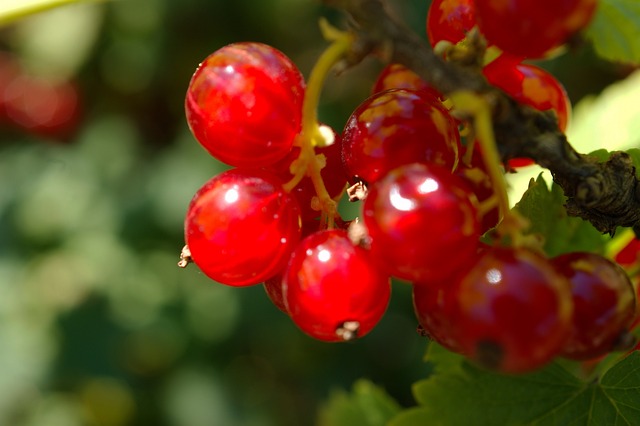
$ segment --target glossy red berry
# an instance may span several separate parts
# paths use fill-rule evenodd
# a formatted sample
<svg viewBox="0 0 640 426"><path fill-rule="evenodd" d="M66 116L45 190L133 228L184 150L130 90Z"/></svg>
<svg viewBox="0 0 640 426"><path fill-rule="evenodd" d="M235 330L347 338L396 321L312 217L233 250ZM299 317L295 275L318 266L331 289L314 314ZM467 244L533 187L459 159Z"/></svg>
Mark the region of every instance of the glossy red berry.
<svg viewBox="0 0 640 426"><path fill-rule="evenodd" d="M598 357L613 350L621 337L626 333L636 315L636 297L634 288L627 275L617 264L595 253L577 252L562 255L552 259L553 266L570 281L574 307L571 333L562 348L561 355L568 358L583 360Z"/></svg>
<svg viewBox="0 0 640 426"><path fill-rule="evenodd" d="M389 64L382 70L372 88L372 94L374 94L388 90L395 89L406 89L420 92L424 91L428 97L444 100L444 96L413 71L400 64Z"/></svg>
<svg viewBox="0 0 640 426"><path fill-rule="evenodd" d="M388 277L379 271L367 250L353 244L349 239L346 232L341 230L325 230L313 234L304 239L293 253L284 277L284 291L285 299L291 318L302 331L317 339L331 342L348 340L365 335L370 332L383 316L390 298L390 282Z"/></svg>
<svg viewBox="0 0 640 426"><path fill-rule="evenodd" d="M455 336L451 327L453 315L450 297L450 282L449 280L440 283L418 284L413 284L413 301L414 311L420 325L429 338L446 348L454 352L461 353L462 351L460 344L456 341Z"/></svg>
<svg viewBox="0 0 640 426"><path fill-rule="evenodd" d="M428 11L426 25L427 34L432 47L441 41L447 41L455 44L463 40L468 32L476 25L474 6L474 0L433 0Z"/></svg>
<svg viewBox="0 0 640 426"><path fill-rule="evenodd" d="M273 163L282 158L290 151L293 141L301 127L301 114L304 90L303 78L296 66L283 53L272 47L260 43L247 42L228 45L209 55L195 71L188 88L185 103L187 121L194 136L212 156L232 166L260 167Z"/></svg>
<svg viewBox="0 0 640 426"><path fill-rule="evenodd" d="M422 92L397 89L375 94L363 102L354 112L348 120L343 133L342 158L347 172L350 178L356 176L368 183L373 183L391 170L402 165L417 162L434 163L452 170L457 159L460 143L459 135L456 123L442 103L432 96L427 96Z"/></svg>
<svg viewBox="0 0 640 426"><path fill-rule="evenodd" d="M233 169L222 173L209 180L195 195L189 206L185 221L185 238L193 260L204 273L215 281L232 286L246 286L260 283L283 270L291 253L300 239L300 213L296 200L282 189L282 181L268 172L251 169Z"/></svg>
<svg viewBox="0 0 640 426"><path fill-rule="evenodd" d="M370 187L363 206L363 220L371 240L371 252L392 276L413 282L436 282L448 277L462 264L469 262L475 255L479 236L479 225L475 197L463 180L446 169L435 165L414 164L396 168Z"/></svg>
<svg viewBox="0 0 640 426"><path fill-rule="evenodd" d="M542 57L551 50L563 44L573 35L585 27L592 20L598 0L475 0L475 8L478 25L488 42L513 55L534 58Z"/></svg>
<svg viewBox="0 0 640 426"><path fill-rule="evenodd" d="M285 302L284 298L283 289L283 278L282 274L277 274L277 275L268 279L264 281L263 285L268 297L271 301L279 310L288 315L288 309Z"/></svg>
<svg viewBox="0 0 640 426"><path fill-rule="evenodd" d="M571 103L567 93L563 86L553 75L541 68L530 64L519 63L503 55L485 66L482 71L489 83L504 91L520 103L528 105L540 111L551 111L555 113L560 131L564 132L566 130L571 112Z"/></svg>
<svg viewBox="0 0 640 426"><path fill-rule="evenodd" d="M546 258L525 249L513 248L493 248L485 251L469 271L454 282L451 295L453 302L454 337L465 354L484 367L507 373L519 373L532 371L550 362L559 352L570 330L572 308L570 288L566 279L558 273Z"/></svg>

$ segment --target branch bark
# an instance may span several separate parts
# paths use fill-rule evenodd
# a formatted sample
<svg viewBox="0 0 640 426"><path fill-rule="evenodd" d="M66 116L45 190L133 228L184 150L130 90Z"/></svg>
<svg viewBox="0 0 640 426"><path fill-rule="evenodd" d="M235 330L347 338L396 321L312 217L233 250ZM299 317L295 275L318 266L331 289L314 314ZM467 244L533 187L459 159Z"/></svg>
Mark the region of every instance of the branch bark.
<svg viewBox="0 0 640 426"><path fill-rule="evenodd" d="M607 162L602 163L586 155L576 152L559 129L554 115L537 111L529 107L518 104L503 92L489 85L476 67L447 62L435 54L428 43L406 27L389 13L383 0L322 0L325 4L341 9L349 15L356 40L347 65L354 65L370 54L374 54L389 62L403 64L415 72L445 95L461 90L472 91L487 97L493 109L493 122L497 145L503 160L520 157L529 157L550 171L555 182L562 187L567 198L566 207L568 214L590 221L600 232L613 234L618 226L640 228L640 187L635 168L629 156L623 152L615 152Z"/></svg>

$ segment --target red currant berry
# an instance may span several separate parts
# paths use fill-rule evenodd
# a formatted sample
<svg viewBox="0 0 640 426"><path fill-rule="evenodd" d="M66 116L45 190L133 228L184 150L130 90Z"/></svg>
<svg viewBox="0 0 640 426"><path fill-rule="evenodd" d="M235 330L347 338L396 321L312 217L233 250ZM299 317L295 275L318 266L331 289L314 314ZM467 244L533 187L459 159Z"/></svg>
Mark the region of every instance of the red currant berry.
<svg viewBox="0 0 640 426"><path fill-rule="evenodd" d="M400 64L389 64L380 73L372 89L372 94L378 93L392 89L406 89L416 91L422 91L426 92L426 96L436 98L440 100L444 100L444 96L415 73L411 70Z"/></svg>
<svg viewBox="0 0 640 426"><path fill-rule="evenodd" d="M413 284L413 299L414 311L420 325L431 339L448 349L454 352L461 353L461 348L458 342L454 338L451 327L452 321L452 317L450 297L450 289L449 282L444 283Z"/></svg>
<svg viewBox="0 0 640 426"><path fill-rule="evenodd" d="M559 352L569 333L572 313L571 293L567 280L555 270L548 260L528 250L516 248L494 248L485 250L473 267L454 282L451 290L454 337L465 354L481 365L491 369L507 373L520 373L534 370L551 361Z"/></svg>
<svg viewBox="0 0 640 426"><path fill-rule="evenodd" d="M372 253L392 276L414 282L433 282L446 278L458 268L475 257L479 236L479 224L476 207L477 200L463 180L446 169L436 165L410 164L393 170L369 188L369 193L363 204L363 220L370 236Z"/></svg>
<svg viewBox="0 0 640 426"><path fill-rule="evenodd" d="M263 285L268 296L271 301L279 310L288 315L288 310L284 299L283 288L283 278L282 274L279 274L266 280L265 280Z"/></svg>
<svg viewBox="0 0 640 426"><path fill-rule="evenodd" d="M353 244L349 239L346 232L341 230L324 230L306 237L294 251L285 274L284 283L284 291L285 299L291 318L300 329L314 338L325 341L342 341L364 336L372 330L382 317L387 307L390 296L390 279L376 268L376 264L367 250Z"/></svg>
<svg viewBox="0 0 640 426"><path fill-rule="evenodd" d="M495 45L504 51L519 56L537 58L541 57L551 50L563 44L575 33L585 27L591 20L596 8L597 0L513 0L506 2L502 0L475 0L475 8L478 25L488 42Z"/></svg>
<svg viewBox="0 0 640 426"><path fill-rule="evenodd" d="M489 83L504 91L520 103L528 105L540 111L551 110L556 114L560 131L564 132L566 130L571 112L571 102L562 84L552 75L546 71L533 65L516 62L505 55L502 55L495 60L486 65L483 69L483 73Z"/></svg>
<svg viewBox="0 0 640 426"><path fill-rule="evenodd" d="M211 54L198 67L190 82L185 100L186 118L192 132L196 138L210 154L221 161L234 166L259 167L270 164L284 157L290 150L293 142L301 127L301 114L304 90L303 78L296 66L281 52L272 47L260 43L247 42L228 45Z"/></svg>
<svg viewBox="0 0 640 426"><path fill-rule="evenodd" d="M435 163L451 169L456 162L460 144L460 139L456 123L442 103L432 96L427 96L422 92L397 89L375 94L363 102L350 117L343 131L342 158L350 178L356 176L368 183L373 183L391 170L402 165L416 162Z"/></svg>
<svg viewBox="0 0 640 426"><path fill-rule="evenodd" d="M619 264L623 266L630 266L640 263L640 239L634 238L621 250L617 253L614 260Z"/></svg>
<svg viewBox="0 0 640 426"><path fill-rule="evenodd" d="M232 169L213 177L197 192L189 206L185 221L185 238L193 260L204 273L215 281L232 286L245 286L257 284L283 270L300 237L300 219L299 208L295 199L282 189L282 182L272 174L255 169Z"/></svg>
<svg viewBox="0 0 640 426"><path fill-rule="evenodd" d="M636 314L636 298L633 286L625 272L615 263L597 254L582 252L566 253L551 260L560 273L568 279L571 285L574 307L573 321L571 334L564 344L560 355L568 358L582 360L598 357L614 350L617 342L627 331Z"/></svg>
<svg viewBox="0 0 640 426"><path fill-rule="evenodd" d="M447 41L456 44L464 39L466 35L476 24L474 5L473 0L433 0L430 6L427 17L426 26L427 34L432 47L441 41Z"/></svg>

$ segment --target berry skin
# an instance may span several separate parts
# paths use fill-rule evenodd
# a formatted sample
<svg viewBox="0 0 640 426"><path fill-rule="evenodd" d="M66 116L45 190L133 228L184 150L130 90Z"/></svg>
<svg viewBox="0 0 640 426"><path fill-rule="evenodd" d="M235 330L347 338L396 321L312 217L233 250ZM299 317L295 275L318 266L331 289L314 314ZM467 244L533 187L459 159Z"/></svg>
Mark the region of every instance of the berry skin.
<svg viewBox="0 0 640 426"><path fill-rule="evenodd" d="M441 93L431 86L413 71L400 64L389 64L382 70L372 88L372 95L378 93L388 90L395 89L406 89L420 92L421 91L426 92L426 96L436 98L441 101L445 99Z"/></svg>
<svg viewBox="0 0 640 426"><path fill-rule="evenodd" d="M281 273L264 281L263 285L268 297L271 301L279 310L288 315L288 309L285 304L283 290L283 277Z"/></svg>
<svg viewBox="0 0 640 426"><path fill-rule="evenodd" d="M449 282L442 283L420 284L413 284L413 301L414 311L420 325L431 339L448 349L454 352L461 353L461 348L458 342L454 339L451 327L452 320L451 304L449 300Z"/></svg>
<svg viewBox="0 0 640 426"><path fill-rule="evenodd" d="M475 256L479 235L479 224L476 207L476 199L464 180L443 167L413 163L393 170L382 179L370 186L368 195L363 204L363 221L370 236L372 253L390 274L398 278L414 282L432 282L447 278L462 264L469 262Z"/></svg>
<svg viewBox="0 0 640 426"><path fill-rule="evenodd" d="M293 321L305 333L317 339L330 342L344 341L363 336L370 332L379 321L386 310L390 296L390 279L378 270L368 251L361 247L354 245L349 239L346 232L341 230L326 230L314 233L303 240L294 252L285 273L283 286L286 306Z"/></svg>
<svg viewBox="0 0 640 426"><path fill-rule="evenodd" d="M290 255L300 238L300 213L296 200L282 189L282 181L267 172L251 169L232 169L213 177L197 192L189 206L185 221L185 238L193 260L204 273L215 281L232 286L246 286L260 283L283 270Z"/></svg>
<svg viewBox="0 0 640 426"><path fill-rule="evenodd" d="M457 159L460 146L460 139L456 123L442 103L434 97L415 91L396 89L375 94L363 102L354 112L348 120L343 133L342 157L345 168L350 178L355 176L368 183L373 183L391 170L402 165L416 162L433 163L452 169Z"/></svg>
<svg viewBox="0 0 640 426"><path fill-rule="evenodd" d="M270 46L253 42L244 42L225 46L208 56L196 70L189 84L185 101L186 118L192 133L205 149L218 160L237 167L261 167L271 164L285 156L291 149L293 142L301 127L301 114L304 91L304 80L296 66L281 52Z"/></svg>
<svg viewBox="0 0 640 426"><path fill-rule="evenodd" d="M566 130L571 112L571 103L565 89L559 81L548 72L536 66L517 62L505 55L502 55L483 68L483 73L489 83L504 91L520 103L528 105L540 111L552 110L557 116L559 129L563 132Z"/></svg>
<svg viewBox="0 0 640 426"><path fill-rule="evenodd" d="M539 255L524 249L502 248L486 249L471 269L452 283L450 296L453 337L460 346L463 353L479 364L487 368L506 373L521 373L535 370L550 362L559 352L570 331L572 308L570 288L566 279L555 270L548 260Z"/></svg>
<svg viewBox="0 0 640 426"><path fill-rule="evenodd" d="M433 0L430 6L427 17L426 26L427 34L431 45L435 47L438 42L443 41L447 41L456 44L464 39L466 35L476 24L474 6L473 0Z"/></svg>
<svg viewBox="0 0 640 426"><path fill-rule="evenodd" d="M541 58L551 50L565 43L572 35L585 27L592 20L597 4L597 0L475 0L475 9L477 22L480 30L490 44L494 44L505 52L518 56L533 58Z"/></svg>
<svg viewBox="0 0 640 426"><path fill-rule="evenodd" d="M615 263L597 254L582 252L563 254L551 260L560 273L570 281L574 307L573 322L571 335L564 344L561 355L568 358L579 360L593 359L614 350L618 341L627 331L635 317L636 311L636 298L634 288L625 272Z"/></svg>

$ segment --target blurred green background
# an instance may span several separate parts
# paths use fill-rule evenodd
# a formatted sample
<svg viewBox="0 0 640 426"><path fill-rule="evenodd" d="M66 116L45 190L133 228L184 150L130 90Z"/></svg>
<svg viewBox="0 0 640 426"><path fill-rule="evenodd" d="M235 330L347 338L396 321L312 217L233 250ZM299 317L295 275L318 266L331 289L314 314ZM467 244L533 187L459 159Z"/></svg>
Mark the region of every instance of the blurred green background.
<svg viewBox="0 0 640 426"><path fill-rule="evenodd" d="M0 425L22 426L129 425L223 426L314 425L319 407L335 389L346 388L363 376L382 386L405 407L413 404L410 384L426 375L429 367L421 362L426 342L416 334L409 286L396 283L389 312L370 335L351 344L324 344L305 336L268 300L262 287L230 288L207 280L194 265L182 271L176 265L183 244L182 223L188 202L201 184L226 167L207 155L191 136L184 120L183 99L191 75L202 58L223 45L237 41L259 41L275 46L293 59L306 77L325 44L317 28L318 17L325 16L338 25L344 21L340 14L310 0L117 0L110 2L73 5L37 15L0 29L0 46L26 74L73 82L79 90L80 106L79 124L66 136L38 134L5 121L0 126ZM323 94L320 119L340 131L353 108L367 95L381 64L372 59L336 78L330 78ZM625 74L626 69L596 61L588 48L582 47L574 54L545 64L564 82L575 101ZM423 36L428 1L395 1L397 14ZM356 205L341 206L347 220L356 215Z"/></svg>

